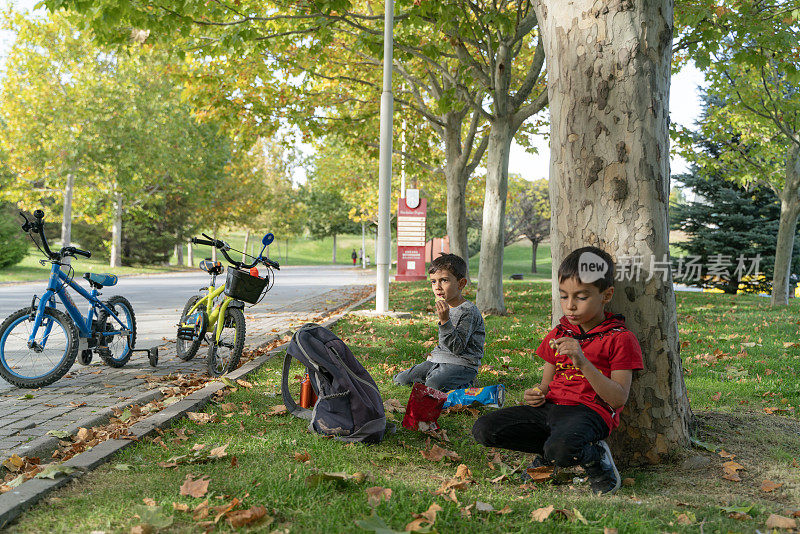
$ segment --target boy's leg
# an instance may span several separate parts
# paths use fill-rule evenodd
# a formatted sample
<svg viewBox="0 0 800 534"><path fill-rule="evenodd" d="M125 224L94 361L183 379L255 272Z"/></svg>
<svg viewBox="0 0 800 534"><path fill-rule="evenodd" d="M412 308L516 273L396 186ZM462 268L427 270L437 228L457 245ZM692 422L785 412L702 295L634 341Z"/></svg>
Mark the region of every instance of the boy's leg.
<svg viewBox="0 0 800 534"><path fill-rule="evenodd" d="M471 383L477 373L477 370L467 367L455 364L438 363L440 364L433 364L428 371L424 381L426 386L442 391L448 391L462 388Z"/></svg>
<svg viewBox="0 0 800 534"><path fill-rule="evenodd" d="M523 405L510 407L496 410L480 417L475 423L472 430L472 434L476 441L488 447L495 447L531 453L542 453L546 441L550 434L547 415L552 405L546 402L544 406L534 407Z"/></svg>
<svg viewBox="0 0 800 534"><path fill-rule="evenodd" d="M554 461L557 466L564 467L580 464L585 464L599 460L601 456L601 452L596 443L608 436L609 430L603 419L594 411L583 405L572 406L562 405L553 405L548 414L547 422L550 429L550 434L544 445L544 454L547 459Z"/></svg>
<svg viewBox="0 0 800 534"><path fill-rule="evenodd" d="M404 385L411 385L417 382L425 383L427 375L429 370L434 364L428 361L424 361L412 367L401 372L394 376L393 380L395 384Z"/></svg>

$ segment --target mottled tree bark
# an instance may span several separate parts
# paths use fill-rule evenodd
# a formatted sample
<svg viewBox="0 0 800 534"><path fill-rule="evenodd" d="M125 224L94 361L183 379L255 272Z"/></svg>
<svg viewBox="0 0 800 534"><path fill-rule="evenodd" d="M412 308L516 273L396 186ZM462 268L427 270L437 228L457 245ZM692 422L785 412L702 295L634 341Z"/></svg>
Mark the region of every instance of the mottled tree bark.
<svg viewBox="0 0 800 534"><path fill-rule="evenodd" d="M785 175L785 183L780 195L781 205L781 211L777 239L771 299L771 306L784 306L788 305L789 280L795 232L800 211L800 148L793 142L787 154L787 161Z"/></svg>
<svg viewBox="0 0 800 534"><path fill-rule="evenodd" d="M74 181L75 178L73 172L68 172L64 192L64 198L62 214L61 242L63 247L71 245L72 208Z"/></svg>
<svg viewBox="0 0 800 534"><path fill-rule="evenodd" d="M669 451L688 445L691 412L684 383L679 348L675 298L669 269L659 263L668 259L669 138L668 133L668 111L673 14L672 1L616 0L609 2L540 0L536 8L545 45L551 118L550 198L552 203L551 242L554 271L569 251L590 244L608 251L619 265L629 258L641 259L643 265L637 278L635 269L621 271L626 279L617 281L610 311L625 314L628 327L635 333L642 347L645 370L635 372L630 397L622 415L622 426L609 438L616 458L622 465L660 461ZM556 279L553 286L553 318L555 323L561 315Z"/></svg>
<svg viewBox="0 0 800 534"><path fill-rule="evenodd" d="M537 273L537 255L539 243L538 241L531 241L532 249L532 254L531 273Z"/></svg>

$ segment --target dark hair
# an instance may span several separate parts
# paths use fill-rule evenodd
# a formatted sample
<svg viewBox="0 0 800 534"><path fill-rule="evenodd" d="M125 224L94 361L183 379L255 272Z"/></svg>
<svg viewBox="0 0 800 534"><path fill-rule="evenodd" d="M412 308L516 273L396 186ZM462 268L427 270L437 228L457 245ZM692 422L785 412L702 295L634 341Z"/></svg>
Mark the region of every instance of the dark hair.
<svg viewBox="0 0 800 534"><path fill-rule="evenodd" d="M567 279L574 278L580 279L580 268L579 261L582 254L587 253L592 253L600 257L607 263L608 269L602 277L592 282L601 292L612 286L614 279L614 263L612 257L606 252L596 247L589 246L572 251L562 262L558 270L558 275L559 283Z"/></svg>
<svg viewBox="0 0 800 534"><path fill-rule="evenodd" d="M433 259L428 270L428 274L433 274L437 271L442 270L447 270L455 276L457 280L466 279L467 265L464 259L454 254L441 253L437 258Z"/></svg>

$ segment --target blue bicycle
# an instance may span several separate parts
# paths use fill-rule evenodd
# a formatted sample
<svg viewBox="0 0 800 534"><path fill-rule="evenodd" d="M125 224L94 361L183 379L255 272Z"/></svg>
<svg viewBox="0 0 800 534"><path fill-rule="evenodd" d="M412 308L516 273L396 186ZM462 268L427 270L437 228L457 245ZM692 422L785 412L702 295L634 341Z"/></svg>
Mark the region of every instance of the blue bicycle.
<svg viewBox="0 0 800 534"><path fill-rule="evenodd" d="M98 299L101 288L117 284L116 275L86 273L84 277L92 289L88 292L73 280L74 271L64 258L80 256L90 258L92 253L69 246L62 247L59 252L53 252L49 247L44 231L44 212L36 209L33 222L21 213L26 222L21 227L27 234L38 234L41 245L33 240L46 259L39 261L43 265L49 262L52 266L47 289L39 299L34 295L30 306L17 311L7 318L0 327L0 376L11 384L25 388L36 388L51 384L65 375L78 358L79 364L88 365L95 351L106 364L114 367L122 367L128 362L134 349L136 337L136 319L130 302L122 296L113 296L104 302ZM70 287L91 304L84 318L65 288ZM158 358L157 349L148 349L150 364L156 366ZM56 309L56 295L62 303L67 313Z"/></svg>

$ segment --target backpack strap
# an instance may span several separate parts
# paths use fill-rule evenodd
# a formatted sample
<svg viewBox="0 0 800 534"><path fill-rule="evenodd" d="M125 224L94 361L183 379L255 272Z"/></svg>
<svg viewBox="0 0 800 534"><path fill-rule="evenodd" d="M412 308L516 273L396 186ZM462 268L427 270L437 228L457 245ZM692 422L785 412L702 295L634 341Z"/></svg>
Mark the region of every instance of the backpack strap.
<svg viewBox="0 0 800 534"><path fill-rule="evenodd" d="M284 359L282 377L281 391L284 404L289 412L296 417L310 421L312 417L312 411L308 409L298 406L292 397L289 391L288 383L290 368L293 357L287 352Z"/></svg>

